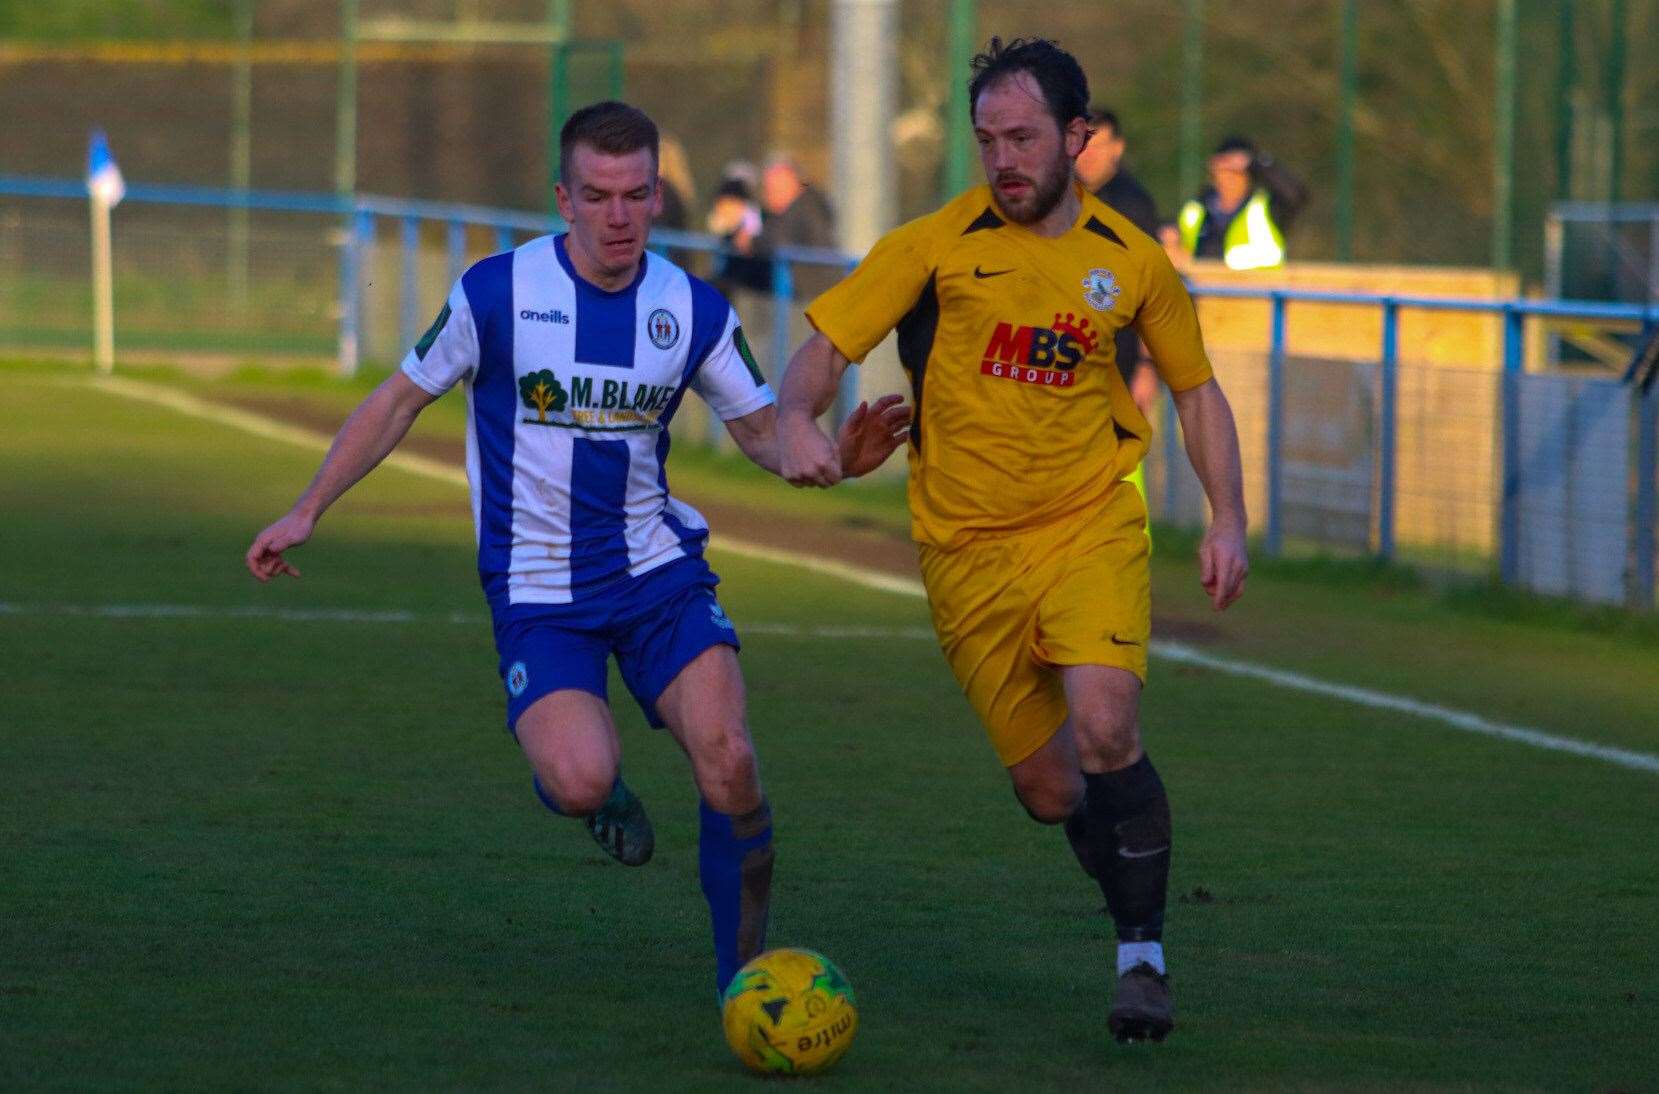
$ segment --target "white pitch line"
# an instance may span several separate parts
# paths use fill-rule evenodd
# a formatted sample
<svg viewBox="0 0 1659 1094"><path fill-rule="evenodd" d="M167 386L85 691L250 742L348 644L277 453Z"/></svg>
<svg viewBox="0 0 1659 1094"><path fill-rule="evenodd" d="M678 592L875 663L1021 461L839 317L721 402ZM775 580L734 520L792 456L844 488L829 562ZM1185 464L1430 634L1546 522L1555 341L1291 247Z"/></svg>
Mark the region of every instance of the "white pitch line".
<svg viewBox="0 0 1659 1094"><path fill-rule="evenodd" d="M125 398L141 400L168 408L185 415L218 423L255 436L278 441L317 451L327 452L333 437L313 430L278 421L256 413L208 401L189 394L153 384L120 377L101 377L88 381L96 388ZM392 452L382 464L466 488L467 482L464 470L439 461L409 453Z"/></svg>
<svg viewBox="0 0 1659 1094"><path fill-rule="evenodd" d="M1631 769L1659 773L1659 756L1599 744L1490 720L1479 715L1366 688L1331 683L1302 674L1212 655L1175 642L1154 642L1151 651L1167 659L1377 709L1387 710L1439 722L1460 730L1540 748L1592 758Z"/></svg>
<svg viewBox="0 0 1659 1094"><path fill-rule="evenodd" d="M1375 690L1328 682L1302 674L1207 654L1177 642L1153 641L1149 651L1162 658L1261 681L1281 687L1433 721L1463 731L1543 749L1587 757L1630 769L1659 773L1659 756L1608 746L1491 720L1473 713ZM91 385L124 397L148 401L190 416L217 422L251 434L318 450L326 450L332 438L246 411L220 405L160 386L121 378L107 377L90 380ZM841 561L790 552L717 535L711 537L711 548L832 576L859 586L924 599L924 587L915 579L877 573ZM448 464L414 455L394 452L383 462L406 471L465 487L465 472ZM873 627L869 633L820 635L804 628L801 637L884 637ZM759 629L765 625L750 624L743 628L754 633L790 634L794 632ZM18 606L0 604L0 615ZM295 612L324 610L290 609Z"/></svg>
<svg viewBox="0 0 1659 1094"><path fill-rule="evenodd" d="M218 404L154 384L117 377L103 377L88 381L98 389L127 398L147 401L185 415L218 423L248 434L326 453L333 438L310 429L284 423L252 412ZM763 561L778 563L832 576L873 589L918 597L926 597L919 580L870 572L836 560L796 554L713 533L709 540L712 548ZM465 488L468 484L464 470L430 458L395 451L383 461L384 465Z"/></svg>
<svg viewBox="0 0 1659 1094"><path fill-rule="evenodd" d="M223 620L260 619L282 622L326 622L381 625L396 624L446 624L488 626L487 615L457 611L424 613L402 610L371 610L324 608L293 608L230 605L128 604L83 605L65 604L35 604L0 601L0 616L29 617L49 616L122 620L160 620L193 619ZM934 640L934 633L927 627L886 627L856 624L803 626L788 622L746 622L739 627L740 634L756 634L781 637L838 640Z"/></svg>

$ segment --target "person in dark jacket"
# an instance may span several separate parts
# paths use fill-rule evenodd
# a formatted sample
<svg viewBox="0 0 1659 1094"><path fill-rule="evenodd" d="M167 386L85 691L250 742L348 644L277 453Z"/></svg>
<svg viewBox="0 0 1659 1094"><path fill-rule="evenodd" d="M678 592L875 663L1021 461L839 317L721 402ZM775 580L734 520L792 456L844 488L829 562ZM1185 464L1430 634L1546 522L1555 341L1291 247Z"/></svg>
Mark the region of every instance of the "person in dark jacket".
<svg viewBox="0 0 1659 1094"><path fill-rule="evenodd" d="M755 241L763 227L762 215L754 193L757 174L752 164L746 161L734 161L726 166L715 192L706 221L707 230L721 238L728 249L715 256L712 280L721 291L730 295L739 290L768 292L771 282L770 266L766 261L752 256Z"/></svg>
<svg viewBox="0 0 1659 1094"><path fill-rule="evenodd" d="M769 262L775 249L786 247L835 247L836 241L834 215L831 205L821 192L806 180L798 163L788 155L775 153L768 157L761 177L760 198L762 213L762 229L748 253ZM792 267L796 299L810 300L839 280L844 271L831 266L797 263Z"/></svg>
<svg viewBox="0 0 1659 1094"><path fill-rule="evenodd" d="M1157 239L1159 221L1154 199L1122 163L1126 145L1119 119L1110 109L1097 105L1090 108L1088 121L1091 132L1088 142L1075 161L1075 174L1083 186L1150 236ZM1117 363L1125 382L1143 413L1148 413L1156 394L1156 377L1141 359L1139 338L1132 326L1125 326L1115 337Z"/></svg>

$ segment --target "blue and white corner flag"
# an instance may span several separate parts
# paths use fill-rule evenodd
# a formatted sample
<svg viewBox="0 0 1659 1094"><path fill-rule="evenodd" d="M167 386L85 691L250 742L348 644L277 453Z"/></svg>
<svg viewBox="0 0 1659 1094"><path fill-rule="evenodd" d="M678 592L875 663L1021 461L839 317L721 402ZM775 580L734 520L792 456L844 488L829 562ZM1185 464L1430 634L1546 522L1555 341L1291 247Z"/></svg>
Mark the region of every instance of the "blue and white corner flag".
<svg viewBox="0 0 1659 1094"><path fill-rule="evenodd" d="M112 208L122 200L126 189L123 177L110 149L103 129L94 129L91 135L88 152L87 183L89 193L100 198L107 208Z"/></svg>

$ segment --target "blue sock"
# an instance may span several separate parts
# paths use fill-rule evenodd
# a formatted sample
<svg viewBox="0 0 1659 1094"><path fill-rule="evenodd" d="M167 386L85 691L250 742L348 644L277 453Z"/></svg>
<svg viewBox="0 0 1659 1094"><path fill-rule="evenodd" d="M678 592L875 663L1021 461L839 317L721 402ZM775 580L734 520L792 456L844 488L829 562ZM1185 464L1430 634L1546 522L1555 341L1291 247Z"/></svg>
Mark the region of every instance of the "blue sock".
<svg viewBox="0 0 1659 1094"><path fill-rule="evenodd" d="M560 816L574 816L562 809L552 793L540 782L539 777L533 774L533 787L536 795L545 807L553 813ZM622 782L619 770L610 792L614 795L617 786Z"/></svg>
<svg viewBox="0 0 1659 1094"><path fill-rule="evenodd" d="M700 806L699 864L701 885L709 906L717 967L717 989L722 995L740 967L764 950L773 860L771 813L765 799L754 811L738 816L722 814L703 801Z"/></svg>

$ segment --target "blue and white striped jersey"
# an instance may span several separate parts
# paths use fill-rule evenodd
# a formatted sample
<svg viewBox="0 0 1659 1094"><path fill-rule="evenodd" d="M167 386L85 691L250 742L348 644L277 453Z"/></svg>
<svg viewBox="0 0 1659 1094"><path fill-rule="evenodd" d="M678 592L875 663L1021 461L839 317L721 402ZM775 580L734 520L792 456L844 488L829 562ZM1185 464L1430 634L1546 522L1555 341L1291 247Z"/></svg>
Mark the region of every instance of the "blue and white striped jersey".
<svg viewBox="0 0 1659 1094"><path fill-rule="evenodd" d="M524 603L562 604L603 595L608 588L679 558L702 554L708 525L695 509L669 496L664 464L670 447L668 425L687 389L696 391L726 421L770 406L774 399L747 346L734 310L718 291L664 259L647 253L632 285L615 292L602 291L575 273L561 236L544 236L473 265L455 285L436 322L403 361L402 370L416 385L438 396L460 381L468 393L467 462L481 579L493 610Z"/></svg>

